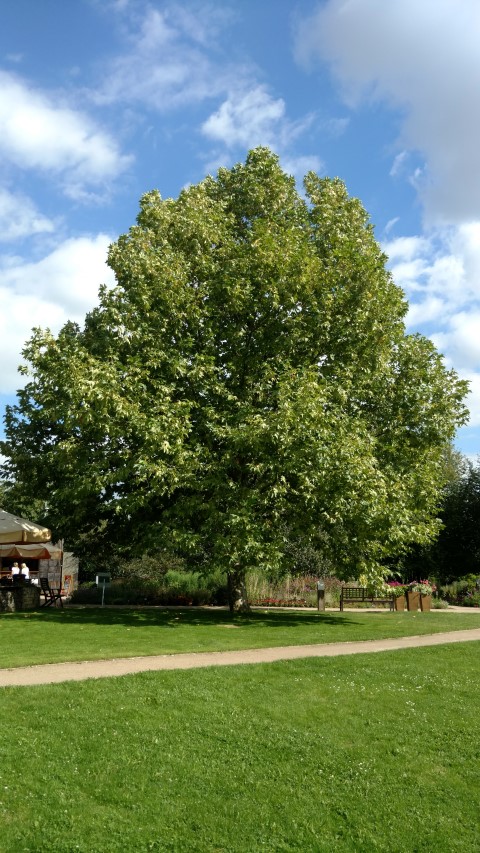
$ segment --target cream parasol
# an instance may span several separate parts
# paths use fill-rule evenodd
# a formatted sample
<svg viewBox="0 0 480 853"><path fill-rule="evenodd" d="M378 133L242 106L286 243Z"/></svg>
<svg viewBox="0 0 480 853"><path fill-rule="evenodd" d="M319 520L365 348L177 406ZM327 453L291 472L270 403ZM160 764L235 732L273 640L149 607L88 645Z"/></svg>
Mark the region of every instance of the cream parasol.
<svg viewBox="0 0 480 853"><path fill-rule="evenodd" d="M44 527L0 509L0 544L35 544L49 542L51 539L51 531Z"/></svg>

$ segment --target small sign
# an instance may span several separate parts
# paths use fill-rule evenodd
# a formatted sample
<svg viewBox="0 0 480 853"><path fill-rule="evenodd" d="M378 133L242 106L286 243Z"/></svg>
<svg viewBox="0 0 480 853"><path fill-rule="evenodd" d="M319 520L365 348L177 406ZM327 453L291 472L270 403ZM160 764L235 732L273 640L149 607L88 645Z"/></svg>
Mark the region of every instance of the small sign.
<svg viewBox="0 0 480 853"><path fill-rule="evenodd" d="M102 592L101 599L102 608L104 606L105 598L105 592L106 588L110 586L110 582L111 578L110 573L104 573L100 572L96 574L96 583L97 587L101 588Z"/></svg>

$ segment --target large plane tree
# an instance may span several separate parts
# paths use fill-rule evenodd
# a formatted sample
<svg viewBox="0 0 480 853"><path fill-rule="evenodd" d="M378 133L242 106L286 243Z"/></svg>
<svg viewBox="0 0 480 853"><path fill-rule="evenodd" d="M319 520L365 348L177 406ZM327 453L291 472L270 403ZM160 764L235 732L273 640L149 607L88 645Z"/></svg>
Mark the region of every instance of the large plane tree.
<svg viewBox="0 0 480 853"><path fill-rule="evenodd" d="M117 542L136 551L169 548L207 569L220 567L229 575L233 607L246 606L244 580L249 567L275 568L283 564L287 540L297 537L329 550L339 575L381 577L385 561L415 543L426 543L437 530L436 511L442 480L444 449L465 417L465 387L427 338L405 332L406 301L391 277L363 206L348 195L343 182L307 174L304 197L270 151L259 147L244 162L183 190L177 199L163 199L156 190L143 196L137 223L109 249L108 263L116 275L116 288L100 290L99 305L86 317L83 329L70 322L56 335L37 328L24 351L28 381L6 415L5 469L23 493L47 501L50 522L71 541Z"/></svg>

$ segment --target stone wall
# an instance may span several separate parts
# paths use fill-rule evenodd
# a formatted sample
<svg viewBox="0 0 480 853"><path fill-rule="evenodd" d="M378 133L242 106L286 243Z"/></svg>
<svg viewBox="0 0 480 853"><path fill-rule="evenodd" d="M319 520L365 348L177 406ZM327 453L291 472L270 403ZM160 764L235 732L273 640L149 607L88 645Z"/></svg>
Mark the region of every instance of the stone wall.
<svg viewBox="0 0 480 853"><path fill-rule="evenodd" d="M38 609L40 602L40 591L38 587L34 585L25 584L16 586L12 585L3 587L0 587L0 612L30 611Z"/></svg>

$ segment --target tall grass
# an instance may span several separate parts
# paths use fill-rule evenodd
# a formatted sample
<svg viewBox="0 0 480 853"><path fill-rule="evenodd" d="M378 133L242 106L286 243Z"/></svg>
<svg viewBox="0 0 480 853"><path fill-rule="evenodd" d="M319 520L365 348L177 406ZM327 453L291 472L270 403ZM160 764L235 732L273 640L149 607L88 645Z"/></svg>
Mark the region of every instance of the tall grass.
<svg viewBox="0 0 480 853"><path fill-rule="evenodd" d="M247 589L251 605L271 606L315 607L317 603L317 586L318 576L294 576L288 575L277 580L271 580L265 572L257 571L251 571L247 578ZM341 581L332 577L323 578L325 585L325 600L326 606L338 606L340 597Z"/></svg>

